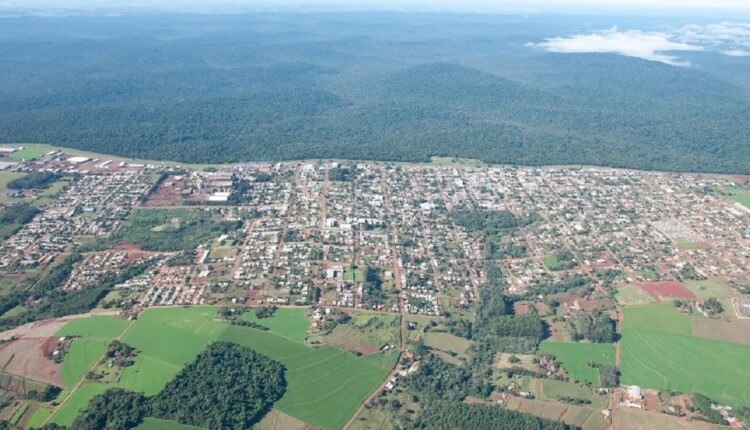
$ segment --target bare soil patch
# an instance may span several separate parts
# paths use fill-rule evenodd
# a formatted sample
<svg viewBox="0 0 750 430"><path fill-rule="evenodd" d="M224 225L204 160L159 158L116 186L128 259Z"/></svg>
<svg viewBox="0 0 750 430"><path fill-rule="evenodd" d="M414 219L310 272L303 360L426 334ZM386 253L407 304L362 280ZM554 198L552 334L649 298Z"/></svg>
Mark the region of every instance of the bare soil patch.
<svg viewBox="0 0 750 430"><path fill-rule="evenodd" d="M685 286L675 281L654 281L652 282L645 282L640 285L642 289L656 300L662 300L665 298L696 298L695 294Z"/></svg>

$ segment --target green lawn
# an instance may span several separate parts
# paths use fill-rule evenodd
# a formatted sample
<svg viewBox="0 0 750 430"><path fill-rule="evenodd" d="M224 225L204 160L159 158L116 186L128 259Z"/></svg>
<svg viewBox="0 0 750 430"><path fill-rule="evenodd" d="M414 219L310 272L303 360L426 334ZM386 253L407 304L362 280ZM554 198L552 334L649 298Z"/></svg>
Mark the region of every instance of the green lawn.
<svg viewBox="0 0 750 430"><path fill-rule="evenodd" d="M98 394L104 393L111 386L93 383L86 383L80 387L68 398L66 402L52 417L51 422L60 425L71 426L80 412L88 406L90 400Z"/></svg>
<svg viewBox="0 0 750 430"><path fill-rule="evenodd" d="M286 365L287 392L273 407L305 422L327 429L341 428L363 400L383 381L389 369L372 364L372 360L367 360L333 347L327 346L315 349L271 333L244 327L232 326L227 328L221 339L247 346Z"/></svg>
<svg viewBox="0 0 750 430"><path fill-rule="evenodd" d="M733 291L714 280L704 280L700 281L687 281L683 283L695 294L700 298L707 298L712 297L717 298L730 297L735 295Z"/></svg>
<svg viewBox="0 0 750 430"><path fill-rule="evenodd" d="M69 322L60 330L56 334L56 336L71 336L73 335L85 337L101 337L114 338L121 334L129 323L125 320L110 316L95 316L95 317L73 320Z"/></svg>
<svg viewBox="0 0 750 430"><path fill-rule="evenodd" d="M543 263L547 268L549 270L553 271L560 270L562 267L558 261L555 257L556 256L546 256L541 258Z"/></svg>
<svg viewBox="0 0 750 430"><path fill-rule="evenodd" d="M623 329L643 329L675 334L692 335L691 316L683 314L671 303L664 304L625 308L623 311Z"/></svg>
<svg viewBox="0 0 750 430"><path fill-rule="evenodd" d="M299 342L304 342L308 330L310 326L310 322L305 316L305 309L299 308L279 308L274 313L272 317L260 319L256 318L254 310L249 310L242 315L242 318L247 321L254 322L269 328L271 332Z"/></svg>
<svg viewBox="0 0 750 430"><path fill-rule="evenodd" d="M686 393L700 392L715 400L736 405L750 405L750 369L747 365L747 361L750 356L750 346L695 337L691 335L672 333L645 329L632 329L627 327L623 329L621 345L621 380L623 384L636 385L648 388L669 389Z"/></svg>
<svg viewBox="0 0 750 430"><path fill-rule="evenodd" d="M41 157L49 152L46 148L30 147L25 147L25 149L10 154L10 158L17 160L25 159L28 161Z"/></svg>
<svg viewBox="0 0 750 430"><path fill-rule="evenodd" d="M193 426L180 424L173 421L169 421L160 419L152 418L145 418L143 422L139 426L135 427L135 430L189 430L200 429L202 428Z"/></svg>
<svg viewBox="0 0 750 430"><path fill-rule="evenodd" d="M217 308L209 307L197 307L191 308L171 307L173 308L154 309L143 312L135 324L123 337L122 341L140 350L134 365L126 368L117 386L151 395L158 393L185 365L196 357L208 344L217 339L226 326L214 320Z"/></svg>
<svg viewBox="0 0 750 430"><path fill-rule="evenodd" d="M98 360L103 356L110 342L108 339L90 339L82 338L73 340L66 354L60 367L60 373L66 388L71 388L75 386L94 364Z"/></svg>
<svg viewBox="0 0 750 430"><path fill-rule="evenodd" d="M581 343L558 342L544 341L540 345L540 350L547 353L554 355L572 379L582 382L589 382L596 385L599 384L599 369L588 366L588 362L593 361L602 364L615 364L615 346L611 344Z"/></svg>

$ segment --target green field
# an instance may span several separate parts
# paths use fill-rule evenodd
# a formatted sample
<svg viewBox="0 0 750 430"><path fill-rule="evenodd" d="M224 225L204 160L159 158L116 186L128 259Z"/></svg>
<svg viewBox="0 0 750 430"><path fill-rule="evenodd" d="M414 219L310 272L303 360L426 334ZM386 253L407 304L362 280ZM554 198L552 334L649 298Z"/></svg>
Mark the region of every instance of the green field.
<svg viewBox="0 0 750 430"><path fill-rule="evenodd" d="M242 314L242 318L247 321L254 322L269 328L271 332L299 342L304 342L308 330L310 326L310 322L305 316L305 309L299 308L280 308L275 311L273 315L269 318L258 319L252 309Z"/></svg>
<svg viewBox="0 0 750 430"><path fill-rule="evenodd" d="M56 413L51 417L51 422L59 425L70 426L75 420L79 413L87 407L90 400L98 394L104 393L111 386L93 383L87 383L82 385L73 393Z"/></svg>
<svg viewBox="0 0 750 430"><path fill-rule="evenodd" d="M328 429L341 428L363 400L383 381L390 368L373 364L371 359L365 360L337 348L326 346L314 349L272 333L244 327L230 326L220 339L247 346L282 363L287 367L286 376L288 383L287 393L273 407L305 422Z"/></svg>
<svg viewBox="0 0 750 430"><path fill-rule="evenodd" d="M714 280L703 280L699 281L687 281L682 284L686 285L698 298L708 298L712 297L717 298L730 297L736 294L733 291Z"/></svg>
<svg viewBox="0 0 750 430"><path fill-rule="evenodd" d="M573 383L548 379L541 379L534 384L537 388L537 395L540 399L555 401L563 397L567 397L586 400L590 401L592 406L597 408L605 406L607 396L594 394L591 388Z"/></svg>
<svg viewBox="0 0 750 430"><path fill-rule="evenodd" d="M139 353L135 360L135 364L125 369L117 386L131 390L143 392L147 395L153 395L159 392L182 368L187 363L195 358L209 343L217 338L227 326L214 320L216 308L210 307L180 308L179 307L156 309L143 312L137 321L123 337L122 341L138 349Z"/></svg>
<svg viewBox="0 0 750 430"><path fill-rule="evenodd" d="M588 366L588 362L593 361L602 364L615 364L615 346L611 344L581 343L558 342L544 341L540 345L540 350L547 353L554 355L561 364L570 377L574 380L595 384L599 384L599 369Z"/></svg>
<svg viewBox="0 0 750 430"><path fill-rule="evenodd" d="M451 334L449 333L435 332L430 331L424 335L424 344L430 347L444 352L456 354L456 357L461 358L468 358L466 352L471 345L471 341Z"/></svg>
<svg viewBox="0 0 750 430"><path fill-rule="evenodd" d="M622 383L650 388L666 388L685 393L700 392L715 400L736 405L750 405L750 369L747 365L747 360L750 355L750 346L694 337L690 335L673 334L643 329L636 330L624 328L621 346L621 363Z"/></svg>
<svg viewBox="0 0 750 430"><path fill-rule="evenodd" d="M692 335L691 316L683 314L671 303L664 304L627 308L623 310L623 329L643 329L675 334Z"/></svg>
<svg viewBox="0 0 750 430"><path fill-rule="evenodd" d="M71 388L75 386L94 364L98 360L103 356L110 342L106 339L90 339L82 338L73 340L67 352L60 367L60 373L66 388Z"/></svg>
<svg viewBox="0 0 750 430"><path fill-rule="evenodd" d="M143 422L139 426L135 427L135 430L191 430L200 429L200 427L193 426L180 424L173 421L169 421L160 419L152 418L145 418Z"/></svg>
<svg viewBox="0 0 750 430"><path fill-rule="evenodd" d="M119 336L127 326L128 322L124 320L110 316L97 316L70 321L60 330L56 334L56 336L68 336L97 337L102 337L113 338Z"/></svg>
<svg viewBox="0 0 750 430"><path fill-rule="evenodd" d="M17 160L21 160L24 159L28 161L41 157L48 153L49 151L43 148L35 147L25 147L24 149L10 154L10 158Z"/></svg>
<svg viewBox="0 0 750 430"><path fill-rule="evenodd" d="M743 188L735 187L728 187L723 190L725 194L729 196L732 200L741 204L750 209L750 191Z"/></svg>
<svg viewBox="0 0 750 430"><path fill-rule="evenodd" d="M39 428L51 414L52 410L44 408L36 409L26 423L25 428L30 429Z"/></svg>

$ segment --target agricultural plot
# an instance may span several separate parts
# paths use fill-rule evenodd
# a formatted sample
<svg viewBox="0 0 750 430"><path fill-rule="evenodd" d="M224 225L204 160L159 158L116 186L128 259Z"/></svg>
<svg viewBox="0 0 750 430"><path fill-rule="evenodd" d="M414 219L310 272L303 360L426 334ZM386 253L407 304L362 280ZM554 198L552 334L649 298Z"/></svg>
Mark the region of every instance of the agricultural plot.
<svg viewBox="0 0 750 430"><path fill-rule="evenodd" d="M617 430L637 430L648 429L671 430L699 430L714 429L715 426L697 421L687 420L661 413L648 411L634 410L626 408L621 408L614 415L614 425Z"/></svg>
<svg viewBox="0 0 750 430"><path fill-rule="evenodd" d="M448 333L438 332L427 332L424 337L424 343L431 348L438 350L460 359L468 359L467 351L471 344L469 340Z"/></svg>
<svg viewBox="0 0 750 430"><path fill-rule="evenodd" d="M370 354L378 351L383 345L398 343L400 331L399 315L363 311L357 311L352 316L352 320L348 323L339 325L329 334L322 338L326 344L365 354Z"/></svg>
<svg viewBox="0 0 750 430"><path fill-rule="evenodd" d="M622 383L628 385L639 385L647 388L670 389L685 393L700 392L715 400L732 404L750 404L750 386L746 383L750 378L750 371L745 364L750 353L750 346L694 337L690 317L682 314L669 304L637 308L625 308L624 313L620 366Z"/></svg>
<svg viewBox="0 0 750 430"><path fill-rule="evenodd" d="M615 364L615 346L610 344L582 343L554 342L544 341L540 345L540 350L555 356L572 380L591 383L595 385L599 383L599 369L587 365L591 361L602 364Z"/></svg>
<svg viewBox="0 0 750 430"><path fill-rule="evenodd" d="M700 317L692 317L692 331L694 336L706 338L750 345L750 320L744 320L733 318L728 320Z"/></svg>
<svg viewBox="0 0 750 430"><path fill-rule="evenodd" d="M34 411L28 419L25 425L26 429L33 429L41 427L43 424L52 413L50 409L43 408L39 408Z"/></svg>
<svg viewBox="0 0 750 430"><path fill-rule="evenodd" d="M683 285L678 282L672 281L656 281L652 282L643 282L642 289L656 300L660 301L669 298L694 298L696 297L694 293Z"/></svg>
<svg viewBox="0 0 750 430"><path fill-rule="evenodd" d="M736 187L728 187L723 190L725 194L726 194L734 201L741 204L746 207L750 209L750 191L742 188Z"/></svg>
<svg viewBox="0 0 750 430"><path fill-rule="evenodd" d="M733 291L714 280L702 280L700 281L686 281L685 284L696 296L703 299L711 297L718 298L730 297L736 294Z"/></svg>
<svg viewBox="0 0 750 430"><path fill-rule="evenodd" d="M603 417L599 409L587 407L572 405L560 402L525 399L519 399L518 402L509 402L508 409L515 410L526 413L553 420L562 421L570 425L578 426L586 430L603 430L608 428L608 423Z"/></svg>
<svg viewBox="0 0 750 430"><path fill-rule="evenodd" d="M105 392L111 386L95 383L87 383L82 385L65 400L65 402L56 413L52 416L51 421L56 424L66 426L71 426L80 412L86 409L91 399L97 395Z"/></svg>
<svg viewBox="0 0 750 430"><path fill-rule="evenodd" d="M276 310L272 316L268 318L258 319L252 309L242 315L242 319L247 321L254 322L263 326L268 327L271 332L299 342L304 342L305 338L310 326L310 322L305 315L305 309L299 308L281 308Z"/></svg>
<svg viewBox="0 0 750 430"><path fill-rule="evenodd" d="M654 303L654 299L637 285L626 285L618 288L615 294L615 297L618 303L622 306L636 306Z"/></svg>
<svg viewBox="0 0 750 430"><path fill-rule="evenodd" d="M69 322L60 330L56 334L56 336L71 336L94 337L100 337L113 338L119 336L127 326L128 322L122 319L110 316L95 316L87 318L74 320Z"/></svg>
<svg viewBox="0 0 750 430"><path fill-rule="evenodd" d="M67 352L60 367L60 373L66 388L71 388L75 386L95 363L102 357L106 350L110 340L104 339L94 339L82 338L73 340Z"/></svg>
<svg viewBox="0 0 750 430"><path fill-rule="evenodd" d="M221 339L249 347L285 365L288 384L287 392L274 406L274 408L308 423L325 428L341 428L363 400L381 383L390 369L377 366L368 361L333 347L309 348L302 344L271 333L244 327L231 326L226 329Z"/></svg>
<svg viewBox="0 0 750 430"><path fill-rule="evenodd" d="M192 360L211 342L216 339L227 326L214 320L216 308L210 307L196 307L194 308L170 308L150 310L142 313L140 317L123 338L124 342L134 347L140 351L135 360L135 364L125 369L117 386L131 390L143 392L147 395L153 395L159 392L182 368L188 362Z"/></svg>

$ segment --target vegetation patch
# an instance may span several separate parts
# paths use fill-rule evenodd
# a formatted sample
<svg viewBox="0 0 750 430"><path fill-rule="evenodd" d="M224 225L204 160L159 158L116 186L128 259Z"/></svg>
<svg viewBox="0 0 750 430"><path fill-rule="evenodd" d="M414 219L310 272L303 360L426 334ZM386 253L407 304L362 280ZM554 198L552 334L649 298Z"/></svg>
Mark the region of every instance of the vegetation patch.
<svg viewBox="0 0 750 430"><path fill-rule="evenodd" d="M610 344L582 343L554 342L544 341L540 345L540 350L544 352L555 356L572 380L597 385L600 383L600 376L598 368L590 365L590 363L597 363L601 365L614 365L615 361L615 346Z"/></svg>
<svg viewBox="0 0 750 430"><path fill-rule="evenodd" d="M51 418L51 422L64 426L71 426L74 422L79 414L86 409L90 402L96 395L101 394L111 388L107 385L95 383L84 383L64 400L64 404L60 408Z"/></svg>
<svg viewBox="0 0 750 430"><path fill-rule="evenodd" d="M692 334L691 321L690 316L682 313L671 303L655 305L625 308L623 311L623 329L638 330L648 330L668 333L688 335Z"/></svg>
<svg viewBox="0 0 750 430"><path fill-rule="evenodd" d="M70 389L79 383L93 365L102 357L106 350L109 343L106 339L98 339L78 338L73 340L67 352L60 367L60 373L65 384L66 388Z"/></svg>
<svg viewBox="0 0 750 430"><path fill-rule="evenodd" d="M730 297L736 294L733 291L714 280L690 280L685 282L685 284L698 298L708 298L712 297L717 298Z"/></svg>
<svg viewBox="0 0 750 430"><path fill-rule="evenodd" d="M60 330L56 334L56 336L72 336L95 337L100 337L113 338L121 334L128 324L125 320L110 316L94 316L92 317L73 320L69 322Z"/></svg>
<svg viewBox="0 0 750 430"><path fill-rule="evenodd" d="M634 306L650 304L654 302L654 299L637 285L626 285L617 288L615 295L617 302L622 306Z"/></svg>
<svg viewBox="0 0 750 430"><path fill-rule="evenodd" d="M266 318L258 318L255 312L251 311L243 312L242 319L249 322L258 324L267 328L274 333L299 342L304 342L305 338L310 326L310 322L305 315L305 309L299 308L279 308L270 316Z"/></svg>

